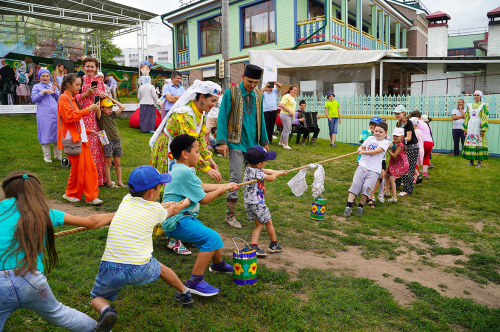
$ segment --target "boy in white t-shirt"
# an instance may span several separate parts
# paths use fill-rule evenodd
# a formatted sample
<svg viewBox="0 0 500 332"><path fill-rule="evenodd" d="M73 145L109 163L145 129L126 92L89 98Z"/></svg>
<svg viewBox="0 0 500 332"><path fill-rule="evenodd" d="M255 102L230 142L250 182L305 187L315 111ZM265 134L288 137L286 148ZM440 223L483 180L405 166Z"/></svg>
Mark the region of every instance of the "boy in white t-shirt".
<svg viewBox="0 0 500 332"><path fill-rule="evenodd" d="M349 190L348 201L343 216L348 218L351 214L354 201L357 195L361 192L360 202L356 211L357 215L363 215L363 207L368 197L376 185L377 180L379 179L382 168L382 161L388 148L389 148L390 142L384 139L387 134L388 125L382 122L375 125L374 136L369 136L358 149L358 153L362 155L353 178L353 182Z"/></svg>
<svg viewBox="0 0 500 332"><path fill-rule="evenodd" d="M169 183L173 178L167 173L160 174L154 167L146 165L136 168L131 172L128 183L130 193L124 197L111 223L109 230L105 249L100 266L91 294L93 308L101 314L95 331L110 331L117 319L117 313L108 301L114 301L121 289L128 285L137 286L153 282L160 278L166 283L179 291L174 297L186 307L193 303L190 292L173 271L156 260L152 255L153 249L152 238L153 228L170 216L175 215L191 204L190 200L186 198L178 203L172 202L160 203L156 202L160 192L159 183Z"/></svg>

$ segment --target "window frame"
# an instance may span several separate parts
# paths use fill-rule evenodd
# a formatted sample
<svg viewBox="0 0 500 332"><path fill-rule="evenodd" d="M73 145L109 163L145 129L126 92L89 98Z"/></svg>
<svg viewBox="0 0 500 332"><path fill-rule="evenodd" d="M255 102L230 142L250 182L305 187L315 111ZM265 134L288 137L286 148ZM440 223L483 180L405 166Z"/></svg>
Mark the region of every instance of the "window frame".
<svg viewBox="0 0 500 332"><path fill-rule="evenodd" d="M243 49L256 47L273 43L277 45L277 28L276 5L276 0L258 0L253 2L245 4L246 5L239 6L240 28L240 51ZM268 29L267 31L268 41L264 43L254 45L250 44L251 45L245 45L245 22L246 24L245 10L250 7L255 6L267 2L271 3L273 7L273 11L267 11L268 15L267 19L268 23ZM270 31L271 33L270 24L271 12L274 12L273 16L274 26L274 40L269 41ZM252 26L251 19L252 16L250 16L250 43L251 41L251 31Z"/></svg>
<svg viewBox="0 0 500 332"><path fill-rule="evenodd" d="M202 19L197 20L198 44L198 58L216 55L222 53L222 30L221 13L217 13L217 14L202 18ZM219 25L218 23L220 33L219 34L219 47L220 51L215 53L205 54L202 53L202 32L207 31L211 28L207 28L203 30L202 31L201 25L204 21L215 19L215 18L219 18ZM206 44L207 42L206 48L208 51L208 38L206 38Z"/></svg>
<svg viewBox="0 0 500 332"><path fill-rule="evenodd" d="M177 48L176 53L178 53L181 51L187 50L188 48L188 30L187 21L186 21L176 25L176 43ZM181 28L180 30L179 26L184 25L185 27L184 32L185 30L185 47L181 49L182 48L179 48L180 43L179 43Z"/></svg>

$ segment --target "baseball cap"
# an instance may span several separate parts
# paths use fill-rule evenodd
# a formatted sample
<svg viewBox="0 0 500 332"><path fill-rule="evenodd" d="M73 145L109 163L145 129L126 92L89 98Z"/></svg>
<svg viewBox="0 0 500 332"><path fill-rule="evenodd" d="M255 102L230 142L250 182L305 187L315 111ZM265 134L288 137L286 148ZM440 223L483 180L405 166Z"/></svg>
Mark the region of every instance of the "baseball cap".
<svg viewBox="0 0 500 332"><path fill-rule="evenodd" d="M245 155L245 158L248 162L249 163L254 165L268 160L274 160L276 157L276 152L274 151L266 151L263 147L259 146L255 146L249 149L248 149Z"/></svg>
<svg viewBox="0 0 500 332"><path fill-rule="evenodd" d="M398 105L393 111L393 113L396 113L407 112L405 107L402 105Z"/></svg>
<svg viewBox="0 0 500 332"><path fill-rule="evenodd" d="M370 119L370 123L374 123L377 124L381 122L383 122L383 121L380 117L376 116L375 116Z"/></svg>
<svg viewBox="0 0 500 332"><path fill-rule="evenodd" d="M171 175L167 173L160 173L152 166L148 165L144 165L136 168L132 171L129 177L128 183L130 192L134 193L151 189L160 183L169 183L172 179ZM133 189L129 186L132 185Z"/></svg>
<svg viewBox="0 0 500 332"><path fill-rule="evenodd" d="M100 104L101 107L110 107L114 105L112 101L108 98L104 98L106 99L101 99Z"/></svg>
<svg viewBox="0 0 500 332"><path fill-rule="evenodd" d="M402 128L395 128L392 133L392 136L404 136L404 129Z"/></svg>

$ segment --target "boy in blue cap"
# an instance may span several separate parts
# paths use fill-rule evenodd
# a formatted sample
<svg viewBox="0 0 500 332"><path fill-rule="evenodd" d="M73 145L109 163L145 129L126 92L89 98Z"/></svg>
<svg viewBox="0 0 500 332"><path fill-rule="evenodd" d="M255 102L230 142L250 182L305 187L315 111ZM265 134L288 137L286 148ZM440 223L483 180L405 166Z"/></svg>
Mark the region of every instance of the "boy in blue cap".
<svg viewBox="0 0 500 332"><path fill-rule="evenodd" d="M153 228L170 216L175 215L191 203L187 198L178 203L172 202L161 203L156 202L160 192L160 184L172 181L172 176L166 173L160 174L154 167L146 165L134 169L130 175L128 183L130 193L124 197L111 223L101 264L91 294L93 308L101 314L95 331L109 332L117 320L117 313L108 301L114 301L121 289L128 285L138 286L153 282L160 278L166 283L178 290L175 298L186 306L192 305L192 297L188 290L172 270L159 262L152 256L153 249L152 238Z"/></svg>
<svg viewBox="0 0 500 332"><path fill-rule="evenodd" d="M282 248L277 241L275 230L273 225L269 208L266 206L264 198L265 190L264 180L269 181L273 181L278 177L286 174L286 171L277 171L264 168L268 160L274 160L276 157L276 151L266 151L266 149L260 146L255 146L246 151L245 159L248 163L248 167L246 167L243 180L245 182L257 179L258 182L247 185L243 187L245 210L248 220L255 222L255 228L252 234L252 239L250 247L256 251L258 257L263 257L267 256L266 252L258 247L258 241L261 231L264 225L271 240L269 251L273 253L282 251Z"/></svg>
<svg viewBox="0 0 500 332"><path fill-rule="evenodd" d="M172 166L171 174L173 179L165 188L163 201L177 201L188 197L191 203L176 214L172 214L162 224L162 229L167 236L183 241L190 242L200 250L194 265L191 276L185 284L191 293L201 296L213 296L219 293L219 289L208 284L204 279L204 273L207 266L212 261L209 271L215 273L233 274L233 266L227 263L222 259L221 250L223 243L218 233L207 227L197 219L200 204L208 204L218 197L225 194L227 190L238 190L239 185L235 183L217 184L204 184L196 175L193 169L197 165L199 158L199 144L195 137L185 134L176 136L171 142L170 149L176 163Z"/></svg>

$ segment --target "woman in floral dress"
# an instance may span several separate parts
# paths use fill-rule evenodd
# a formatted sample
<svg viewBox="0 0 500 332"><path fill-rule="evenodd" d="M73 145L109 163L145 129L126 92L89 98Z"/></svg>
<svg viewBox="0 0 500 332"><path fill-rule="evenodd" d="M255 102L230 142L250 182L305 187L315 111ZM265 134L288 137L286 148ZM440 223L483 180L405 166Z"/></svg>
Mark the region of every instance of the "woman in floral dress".
<svg viewBox="0 0 500 332"><path fill-rule="evenodd" d="M99 64L97 60L88 56L82 63L85 74L82 78L82 86L81 93L76 95L76 97L82 108L87 108L94 103L94 96L100 96L100 98L107 98L103 81L97 77L97 69ZM97 169L98 181L98 185L104 185L107 181L105 171L105 158L102 144L98 136L88 136L89 146ZM90 111L88 115L82 118L87 129L95 130L97 132L101 130L97 122L95 111ZM97 87L91 87L91 81L98 81Z"/></svg>
<svg viewBox="0 0 500 332"><path fill-rule="evenodd" d="M213 161L211 152L207 149L207 144L205 137L206 130L204 117L217 102L221 93L221 88L218 84L208 81L203 81L196 80L190 88L180 97L167 114L151 139L149 143L152 149L151 154L150 164L154 167L161 173L166 173L170 171L172 166L175 162L169 148L169 144L174 137L183 134L187 134L196 138L199 144L199 149L200 157L196 169L210 176L214 181L218 182L222 180L222 177L215 162ZM182 245L180 240L170 239L167 245L168 248L181 255L188 255L192 253ZM163 196L164 186L160 192L160 200Z"/></svg>
<svg viewBox="0 0 500 332"><path fill-rule="evenodd" d="M488 105L482 102L483 92L478 90L474 92L474 103L468 103L466 111L463 126L465 133L465 143L463 149L462 157L467 160L470 160L468 166L474 166L474 160L478 160L477 167L482 167L482 160L486 160L489 159L486 134L488 130L488 116L489 114Z"/></svg>

